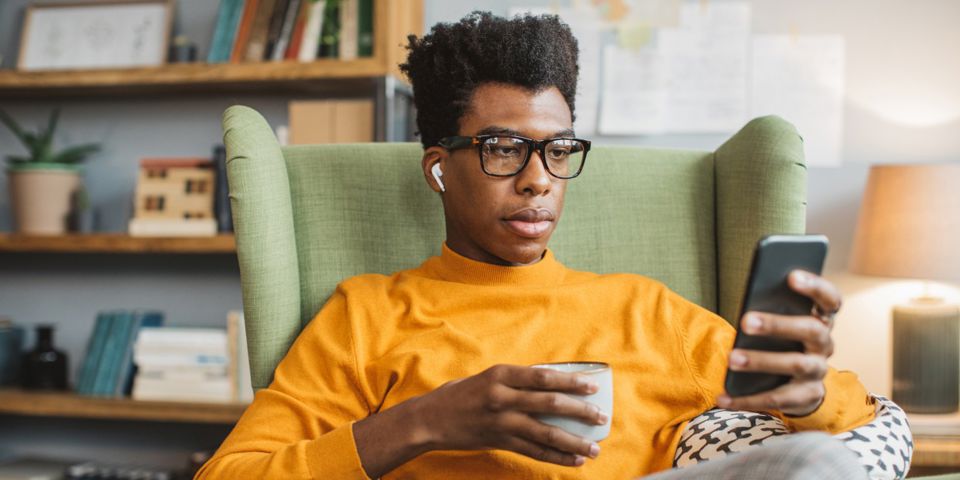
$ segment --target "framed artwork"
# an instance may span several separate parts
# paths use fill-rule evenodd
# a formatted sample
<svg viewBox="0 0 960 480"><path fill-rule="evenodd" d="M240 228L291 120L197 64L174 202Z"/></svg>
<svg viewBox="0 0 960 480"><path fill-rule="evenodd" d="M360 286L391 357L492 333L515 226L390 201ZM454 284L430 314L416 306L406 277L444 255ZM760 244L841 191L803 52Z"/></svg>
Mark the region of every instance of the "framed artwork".
<svg viewBox="0 0 960 480"><path fill-rule="evenodd" d="M139 67L163 65L165 61L173 17L173 0L106 0L93 2L30 5L26 10L17 69L31 71L48 70Z"/></svg>

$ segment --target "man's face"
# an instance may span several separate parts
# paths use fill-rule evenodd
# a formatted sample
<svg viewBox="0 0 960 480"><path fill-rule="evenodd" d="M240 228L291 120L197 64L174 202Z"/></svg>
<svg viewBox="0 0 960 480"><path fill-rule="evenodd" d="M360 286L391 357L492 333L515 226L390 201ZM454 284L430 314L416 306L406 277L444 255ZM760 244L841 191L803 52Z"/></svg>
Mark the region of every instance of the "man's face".
<svg viewBox="0 0 960 480"><path fill-rule="evenodd" d="M534 263L540 259L560 217L567 180L558 179L547 172L538 152L533 152L529 161L522 171L511 177L492 177L483 172L477 148L473 147L448 151L439 147L432 147L425 152L423 165L425 174L433 186L428 170L439 161L445 191L442 195L445 212L448 246L458 253L472 259L494 264L517 265ZM469 107L461 119L459 135L503 134L525 136L536 140L573 136L571 113L561 93L555 86L536 92L517 86L490 82L479 87L474 91Z"/></svg>

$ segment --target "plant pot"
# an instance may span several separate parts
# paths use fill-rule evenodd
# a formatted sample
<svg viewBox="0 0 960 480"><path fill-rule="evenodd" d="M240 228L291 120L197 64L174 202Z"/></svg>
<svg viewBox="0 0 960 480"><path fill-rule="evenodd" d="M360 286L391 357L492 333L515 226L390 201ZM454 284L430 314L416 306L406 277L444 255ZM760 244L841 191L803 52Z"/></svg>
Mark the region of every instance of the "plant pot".
<svg viewBox="0 0 960 480"><path fill-rule="evenodd" d="M8 169L7 173L15 228L16 233L35 235L61 235L67 231L67 220L71 206L71 197L80 185L80 167L72 165L38 163Z"/></svg>

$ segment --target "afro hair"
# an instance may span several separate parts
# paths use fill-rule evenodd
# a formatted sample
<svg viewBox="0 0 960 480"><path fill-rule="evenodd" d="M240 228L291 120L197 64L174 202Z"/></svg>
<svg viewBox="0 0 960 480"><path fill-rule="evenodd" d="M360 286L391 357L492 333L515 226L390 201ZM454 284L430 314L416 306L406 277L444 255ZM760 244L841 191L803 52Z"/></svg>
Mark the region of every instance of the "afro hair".
<svg viewBox="0 0 960 480"><path fill-rule="evenodd" d="M424 148L436 145L441 138L458 134L461 118L467 109L475 88L486 83L502 83L524 87L535 92L555 86L565 99L572 116L578 75L578 44L567 25L554 15L529 15L505 18L486 12L475 11L455 23L438 23L424 37L409 36L407 62L399 66L412 84L417 115L417 125Z"/></svg>

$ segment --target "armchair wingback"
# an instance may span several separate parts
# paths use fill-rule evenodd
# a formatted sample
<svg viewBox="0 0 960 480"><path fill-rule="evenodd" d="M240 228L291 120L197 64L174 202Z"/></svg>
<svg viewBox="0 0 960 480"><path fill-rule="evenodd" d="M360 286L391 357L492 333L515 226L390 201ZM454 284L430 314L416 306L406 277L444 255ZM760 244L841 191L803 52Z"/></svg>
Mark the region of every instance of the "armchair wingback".
<svg viewBox="0 0 960 480"><path fill-rule="evenodd" d="M230 194L236 231L253 386L261 389L269 384L274 369L302 328L313 318L339 281L359 273L387 273L416 266L429 256L438 254L444 235L442 208L438 196L426 187L420 168L421 147L417 144L384 143L280 147L264 117L251 108L236 105L225 112L223 121ZM801 138L790 123L773 116L753 120L714 152L627 147L596 147L591 151L584 174L569 183L563 217L550 244L558 259L573 268L601 272L633 272L659 279L680 294L732 321L737 313L753 246L763 234L804 232L806 175Z"/></svg>

